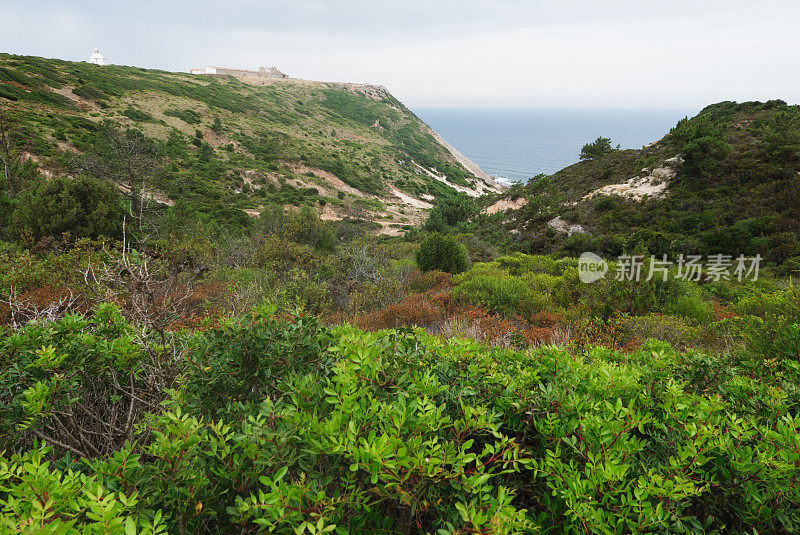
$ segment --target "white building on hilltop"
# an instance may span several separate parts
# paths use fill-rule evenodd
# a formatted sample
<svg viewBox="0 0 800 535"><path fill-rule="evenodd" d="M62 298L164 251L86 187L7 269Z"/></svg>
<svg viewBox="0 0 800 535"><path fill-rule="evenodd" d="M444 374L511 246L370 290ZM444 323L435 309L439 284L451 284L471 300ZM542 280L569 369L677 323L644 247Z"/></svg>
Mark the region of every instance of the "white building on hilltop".
<svg viewBox="0 0 800 535"><path fill-rule="evenodd" d="M99 49L95 48L91 56L89 57L88 62L93 64L100 65L108 65L108 60L101 53L100 55Z"/></svg>
<svg viewBox="0 0 800 535"><path fill-rule="evenodd" d="M289 77L273 66L269 68L264 67L260 67L258 71L241 69L209 66L204 68L193 68L188 71L192 74L202 75L232 76L242 78L275 78L284 79Z"/></svg>
<svg viewBox="0 0 800 535"><path fill-rule="evenodd" d="M213 75L217 74L216 69L215 67L206 67L204 68L193 68L188 71L192 74L203 75Z"/></svg>

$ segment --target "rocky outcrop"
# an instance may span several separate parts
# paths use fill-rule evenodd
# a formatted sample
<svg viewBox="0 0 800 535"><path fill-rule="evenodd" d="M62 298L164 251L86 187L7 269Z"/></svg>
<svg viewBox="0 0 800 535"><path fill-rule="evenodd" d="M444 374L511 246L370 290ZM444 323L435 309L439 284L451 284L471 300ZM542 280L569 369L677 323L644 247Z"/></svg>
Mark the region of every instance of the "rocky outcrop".
<svg viewBox="0 0 800 535"><path fill-rule="evenodd" d="M645 197L652 198L663 198L671 180L676 176L676 168L683 161L679 156L665 160L661 166L651 169L645 168L636 176L629 179L625 183L606 185L582 197L582 202L601 195L615 195L641 202Z"/></svg>
<svg viewBox="0 0 800 535"><path fill-rule="evenodd" d="M548 222L547 226L554 229L559 232L565 233L569 236L572 236L574 234L589 234L581 225L575 224L571 224L563 219L559 215Z"/></svg>

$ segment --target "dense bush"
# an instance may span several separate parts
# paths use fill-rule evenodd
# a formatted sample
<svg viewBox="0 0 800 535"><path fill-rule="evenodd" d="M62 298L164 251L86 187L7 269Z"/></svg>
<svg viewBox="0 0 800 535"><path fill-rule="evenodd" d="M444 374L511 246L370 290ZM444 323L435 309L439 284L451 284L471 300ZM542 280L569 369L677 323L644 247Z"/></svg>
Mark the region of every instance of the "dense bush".
<svg viewBox="0 0 800 535"><path fill-rule="evenodd" d="M795 108L790 111L778 112L766 126L764 135L765 149L766 155L778 164L787 165L795 164L800 158L800 114Z"/></svg>
<svg viewBox="0 0 800 535"><path fill-rule="evenodd" d="M165 407L152 406L153 415L140 418L134 440L120 444L116 453L77 460L52 440L53 452L36 446L17 453L7 451L0 461L0 523L11 531L34 525L65 533L138 532L218 532L270 530L281 533L470 532L498 533L555 532L793 532L800 526L800 470L800 422L796 390L800 367L784 367L779 375L754 368L741 375L731 363L693 352L680 354L666 344L650 341L629 355L596 347L578 356L550 346L531 351L500 350L461 340L444 341L418 332L364 334L347 326L328 331L302 315L275 315L273 309L249 318L226 320L213 330L180 336L185 348L173 362L183 372ZM146 339L130 339L131 329L112 313L94 319L91 344L79 348L84 324L70 317L45 329L38 324L14 333L1 349L7 367L9 352L27 356L26 378L17 382L4 401L19 413L5 424L37 426L69 409L62 402L95 389L89 382L74 382L66 392L50 386L87 368L102 366L99 377L113 378L112 369L137 364L150 350ZM61 438L72 430L41 427ZM51 349L33 351L43 340Z"/></svg>
<svg viewBox="0 0 800 535"><path fill-rule="evenodd" d="M488 273L472 272L454 279L455 287L452 295L457 298L463 298L475 304L486 306L489 310L511 315L520 314L527 316L547 308L549 303L547 297L534 291L528 283L518 278L501 273Z"/></svg>
<svg viewBox="0 0 800 535"><path fill-rule="evenodd" d="M448 232L459 224L468 220L477 213L477 209L473 200L465 194L459 193L459 194L444 197L438 200L429 214L423 229L433 232Z"/></svg>
<svg viewBox="0 0 800 535"><path fill-rule="evenodd" d="M585 160L596 159L608 154L613 150L610 138L598 137L596 140L583 146L579 156L581 160Z"/></svg>
<svg viewBox="0 0 800 535"><path fill-rule="evenodd" d="M165 362L157 362L157 356L134 340L134 330L126 324L119 311L107 305L98 309L93 322L71 314L56 324L33 324L18 335L0 337L0 353L3 357L2 372L2 389L3 404L0 432L2 448L14 451L30 447L35 440L45 440L67 452L80 456L111 455L133 436L134 425L143 412L155 408L163 395L162 388L169 385L176 372Z"/></svg>
<svg viewBox="0 0 800 535"><path fill-rule="evenodd" d="M732 150L729 144L722 140L711 136L706 136L691 141L685 145L682 151L682 155L684 159L684 170L691 176L701 178L707 177L714 173L718 168L721 160L725 158Z"/></svg>
<svg viewBox="0 0 800 535"><path fill-rule="evenodd" d="M177 110L169 109L164 111L164 115L176 117L189 124L199 124L202 120L201 115L195 111L190 109L182 110Z"/></svg>
<svg viewBox="0 0 800 535"><path fill-rule="evenodd" d="M37 240L45 236L60 237L62 233L67 233L76 238L96 238L102 236L117 238L122 238L123 211L118 193L111 184L84 177L73 178L65 177L57 177L40 183L18 199L12 218L13 225L19 233L28 233Z"/></svg>
<svg viewBox="0 0 800 535"><path fill-rule="evenodd" d="M425 238L421 243L418 251L416 255L416 260L419 267L424 271L430 271L435 270L455 274L459 273L467 269L469 260L467 251L465 246L459 243L453 236L434 233Z"/></svg>
<svg viewBox="0 0 800 535"><path fill-rule="evenodd" d="M153 120L153 116L145 111L129 106L123 111L123 115L136 122L147 122Z"/></svg>

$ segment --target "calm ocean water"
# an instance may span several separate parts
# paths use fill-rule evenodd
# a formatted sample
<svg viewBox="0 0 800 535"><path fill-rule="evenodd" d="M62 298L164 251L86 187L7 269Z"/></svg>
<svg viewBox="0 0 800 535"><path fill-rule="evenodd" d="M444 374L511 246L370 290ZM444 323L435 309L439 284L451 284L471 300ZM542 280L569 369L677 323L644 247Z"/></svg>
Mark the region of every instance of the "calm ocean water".
<svg viewBox="0 0 800 535"><path fill-rule="evenodd" d="M460 109L423 108L413 111L444 138L490 174L511 181L525 180L539 173L552 173L578 161L578 155L582 146L600 136L611 138L614 146L619 143L622 148L639 148L663 137L680 118L697 114L698 109Z"/></svg>

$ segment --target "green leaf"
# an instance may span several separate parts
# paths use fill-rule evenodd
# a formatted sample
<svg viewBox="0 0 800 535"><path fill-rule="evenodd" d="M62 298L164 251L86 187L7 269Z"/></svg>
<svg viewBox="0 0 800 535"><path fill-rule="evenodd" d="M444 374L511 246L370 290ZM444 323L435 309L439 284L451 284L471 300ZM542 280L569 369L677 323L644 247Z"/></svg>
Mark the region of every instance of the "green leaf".
<svg viewBox="0 0 800 535"><path fill-rule="evenodd" d="M280 468L274 477L273 480L275 482L281 481L286 474L288 470L288 467L284 466L281 469Z"/></svg>

